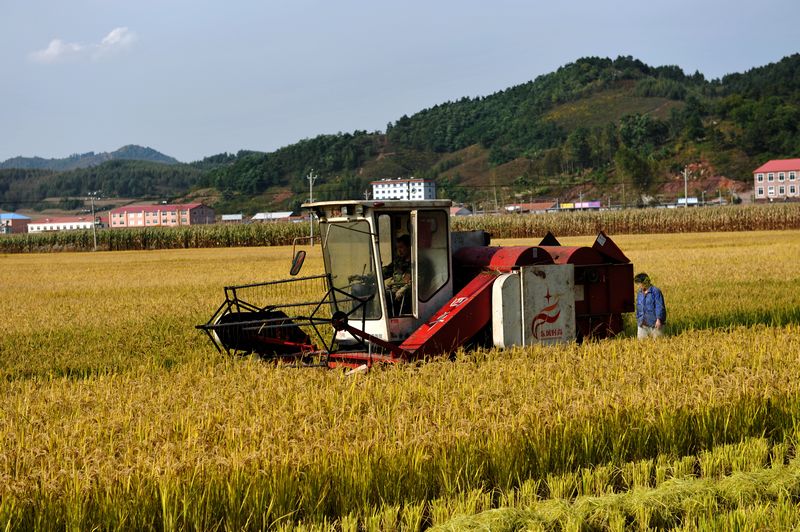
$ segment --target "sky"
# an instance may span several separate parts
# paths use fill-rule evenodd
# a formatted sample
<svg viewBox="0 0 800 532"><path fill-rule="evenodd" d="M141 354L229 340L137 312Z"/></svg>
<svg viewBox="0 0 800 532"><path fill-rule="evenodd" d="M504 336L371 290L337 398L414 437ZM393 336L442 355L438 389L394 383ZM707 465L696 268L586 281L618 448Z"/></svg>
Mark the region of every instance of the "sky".
<svg viewBox="0 0 800 532"><path fill-rule="evenodd" d="M224 152L247 150L271 151L317 135L359 130L380 131L399 118L450 100L487 95L535 79L579 58L630 55L652 66L677 65L687 73L702 72L709 80L771 63L800 51L800 0L650 0L548 0L408 0L400 2L341 0L0 0L0 162L14 156L61 158L75 153L112 151L128 144L148 146L186 163Z"/></svg>

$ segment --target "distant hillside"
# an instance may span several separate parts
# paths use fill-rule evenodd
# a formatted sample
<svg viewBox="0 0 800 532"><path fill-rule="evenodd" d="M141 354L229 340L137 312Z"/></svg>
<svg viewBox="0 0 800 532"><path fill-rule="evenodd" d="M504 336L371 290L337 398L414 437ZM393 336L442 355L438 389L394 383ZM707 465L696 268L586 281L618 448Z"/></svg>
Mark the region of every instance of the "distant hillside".
<svg viewBox="0 0 800 532"><path fill-rule="evenodd" d="M166 164L146 161L124 160L111 160L96 166L61 172L41 170L0 169L0 209L9 210L25 209L38 210L52 206L52 202L44 202L48 198L68 198L62 204L77 209L84 208L88 192L99 191L104 198L138 198L142 200L166 200L183 197L188 191L196 189L205 170L182 164Z"/></svg>
<svg viewBox="0 0 800 532"><path fill-rule="evenodd" d="M653 67L631 57L580 59L534 80L484 97L457 99L400 118L387 125L386 131L341 133L305 139L272 152L243 151L217 154L193 163L168 165L131 161L110 161L81 170L0 171L0 205L17 205L59 195L81 195L100 188L107 195L204 199L221 211L238 212L295 209L309 197L306 176L312 169L318 177L314 187L314 199L362 198L372 179L414 176L437 180L440 195L484 208L509 201L600 199L617 204L671 201L683 190L682 168L691 168L689 194L710 197L741 191L749 186L752 170L770 158L800 157L800 53L777 62L711 81L698 72L689 75L677 66ZM136 158L158 154L149 148L127 147L117 151L118 158Z"/></svg>
<svg viewBox="0 0 800 532"><path fill-rule="evenodd" d="M361 197L371 179L412 175L436 179L443 196L479 204L539 197L573 199L579 196L620 201L624 189L627 203L643 201L647 197L674 199L675 183L686 165L699 169L692 177L690 193L718 194L746 188L752 169L771 157L800 157L800 55L796 54L776 63L709 82L700 72L689 75L676 66L651 67L631 57L581 59L533 81L487 96L446 102L388 124L386 132L322 135L269 153L241 152L205 174L203 184L220 190L233 206L257 197L261 203L283 201L283 206L295 208L307 195L306 173L312 168L320 177L315 187L315 198ZM720 183L732 184L724 192Z"/></svg>
<svg viewBox="0 0 800 532"><path fill-rule="evenodd" d="M111 160L131 160L146 161L177 165L178 161L151 148L134 145L127 145L113 152L74 154L68 157L58 159L54 158L46 159L39 157L15 157L0 163L0 169L39 169L59 171L65 171L96 166Z"/></svg>

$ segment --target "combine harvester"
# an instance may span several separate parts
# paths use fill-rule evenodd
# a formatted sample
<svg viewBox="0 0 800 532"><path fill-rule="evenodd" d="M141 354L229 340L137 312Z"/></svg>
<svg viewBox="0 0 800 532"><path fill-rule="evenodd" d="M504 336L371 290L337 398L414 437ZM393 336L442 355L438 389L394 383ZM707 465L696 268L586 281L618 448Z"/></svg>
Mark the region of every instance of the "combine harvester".
<svg viewBox="0 0 800 532"><path fill-rule="evenodd" d="M414 361L452 353L460 347L492 346L505 347L611 337L623 330L622 313L634 311L633 268L629 260L610 238L601 232L591 247L563 247L550 232L537 246L489 246L489 234L483 231L450 232L449 200L403 201L353 201L316 202L302 205L317 215L326 274L225 288L225 300L206 324L196 327L206 332L218 350L234 354L256 354L267 360L312 366L367 368L374 364ZM410 286L394 295L383 278L399 248L410 244ZM293 259L290 275L298 275L306 253L300 249Z"/></svg>

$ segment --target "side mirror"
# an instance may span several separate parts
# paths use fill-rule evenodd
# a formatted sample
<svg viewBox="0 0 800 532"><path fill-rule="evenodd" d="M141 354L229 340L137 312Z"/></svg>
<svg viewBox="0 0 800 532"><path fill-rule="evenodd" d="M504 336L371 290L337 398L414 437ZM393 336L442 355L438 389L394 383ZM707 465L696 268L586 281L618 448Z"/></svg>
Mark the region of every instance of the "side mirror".
<svg viewBox="0 0 800 532"><path fill-rule="evenodd" d="M306 251L300 249L293 258L291 267L289 272L291 276L296 276L300 271L303 265L306 255Z"/></svg>

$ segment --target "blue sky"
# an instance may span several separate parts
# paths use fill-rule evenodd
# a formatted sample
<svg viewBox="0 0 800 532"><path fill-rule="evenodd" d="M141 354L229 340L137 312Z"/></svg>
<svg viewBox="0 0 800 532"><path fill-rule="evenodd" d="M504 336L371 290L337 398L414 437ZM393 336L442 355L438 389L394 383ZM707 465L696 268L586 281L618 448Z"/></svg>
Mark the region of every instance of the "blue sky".
<svg viewBox="0 0 800 532"><path fill-rule="evenodd" d="M581 57L631 55L651 65L678 65L688 73L698 70L711 79L763 65L800 51L800 2L794 0L741 1L737 0L610 1L434 0L396 3L347 0L241 1L171 0L2 0L0 22L0 161L16 156L62 157L86 151L111 151L127 144L146 145L186 162L219 153L248 149L268 151L323 133L384 130L387 123L425 108L460 97L486 95L535 78Z"/></svg>

